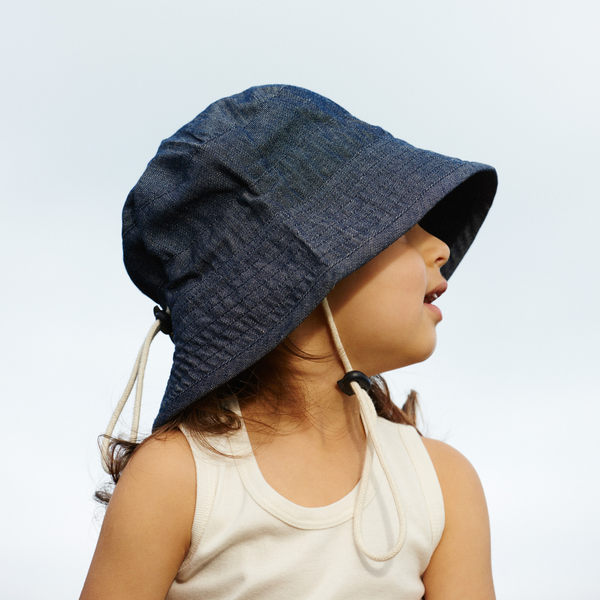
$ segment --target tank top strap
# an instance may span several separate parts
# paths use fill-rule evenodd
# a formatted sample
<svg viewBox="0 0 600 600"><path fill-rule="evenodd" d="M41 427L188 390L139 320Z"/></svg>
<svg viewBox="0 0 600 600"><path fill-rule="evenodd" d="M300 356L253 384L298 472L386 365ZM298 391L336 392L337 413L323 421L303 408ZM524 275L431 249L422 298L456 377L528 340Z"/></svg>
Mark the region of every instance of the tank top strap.
<svg viewBox="0 0 600 600"><path fill-rule="evenodd" d="M211 460L208 450L199 443L187 428L180 427L188 442L194 458L196 470L196 494L195 513L192 527L190 548L179 570L181 572L186 568L194 556L202 538L212 510L216 494L218 479L218 470Z"/></svg>
<svg viewBox="0 0 600 600"><path fill-rule="evenodd" d="M398 425L401 440L412 463L419 479L426 505L432 530L431 551L435 550L441 538L445 523L445 514L443 496L437 475L431 459L419 434L414 427L407 425Z"/></svg>

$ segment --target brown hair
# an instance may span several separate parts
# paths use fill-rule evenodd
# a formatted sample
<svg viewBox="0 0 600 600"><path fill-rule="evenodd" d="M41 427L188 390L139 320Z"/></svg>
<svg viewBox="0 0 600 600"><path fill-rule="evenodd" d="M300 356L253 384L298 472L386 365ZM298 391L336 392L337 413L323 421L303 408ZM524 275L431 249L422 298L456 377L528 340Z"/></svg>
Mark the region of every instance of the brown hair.
<svg viewBox="0 0 600 600"><path fill-rule="evenodd" d="M302 406L294 384L297 374L289 361L293 357L303 360L318 361L328 360L331 356L313 356L299 348L287 337L283 342L257 362L229 381L210 392L179 413L141 442L132 442L116 437L111 437L106 460L112 481L94 493L95 500L107 505L112 494L112 489L119 479L127 463L137 449L152 438L160 438L184 426L207 449L219 453L210 443L209 436L227 434L237 431L241 426L241 418L227 406L235 398L241 406L259 398L270 405L276 414L302 414ZM412 389L401 409L393 403L389 389L382 376L371 376L372 387L369 393L378 415L392 422L410 425L416 428L418 401L416 392Z"/></svg>

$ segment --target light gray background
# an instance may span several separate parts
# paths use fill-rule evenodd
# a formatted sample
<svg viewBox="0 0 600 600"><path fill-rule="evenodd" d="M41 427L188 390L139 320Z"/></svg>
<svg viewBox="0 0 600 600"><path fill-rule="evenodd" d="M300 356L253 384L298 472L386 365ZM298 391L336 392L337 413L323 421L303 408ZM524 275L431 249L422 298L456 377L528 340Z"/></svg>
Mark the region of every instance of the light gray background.
<svg viewBox="0 0 600 600"><path fill-rule="evenodd" d="M262 83L292 83L328 96L364 120L378 124L414 145L494 165L499 171L500 188L489 218L440 303L444 316L436 354L425 363L388 375L399 402L411 386L420 391L426 432L455 446L473 462L485 486L491 517L494 574L499 599L600 599L600 533L598 344L599 244L598 240L599 2L511 0L411 1L174 1L8 0L0 24L1 123L2 389L2 459L0 597L15 600L76 598L81 588L100 527L91 495L102 478L96 443L126 382L139 346L152 321L152 304L129 282L120 259L120 209L160 142L218 98ZM148 430L165 386L171 354L171 342L163 335L153 345L148 370L142 422Z"/></svg>

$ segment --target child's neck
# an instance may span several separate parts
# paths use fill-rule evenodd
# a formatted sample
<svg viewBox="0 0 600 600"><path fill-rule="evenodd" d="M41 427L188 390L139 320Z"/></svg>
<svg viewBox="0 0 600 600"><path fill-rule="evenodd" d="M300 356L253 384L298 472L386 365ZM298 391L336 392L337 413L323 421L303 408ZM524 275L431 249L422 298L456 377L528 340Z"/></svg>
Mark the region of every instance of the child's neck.
<svg viewBox="0 0 600 600"><path fill-rule="evenodd" d="M257 401L242 407L242 413L257 463L264 478L274 490L295 504L308 507L326 506L339 500L349 493L359 481L364 459L366 440L356 397L345 396L336 385L340 377L340 366L323 363L317 363L311 377L302 378L300 405L301 410L284 410L274 410L271 403Z"/></svg>
<svg viewBox="0 0 600 600"><path fill-rule="evenodd" d="M267 483L281 495L293 503L307 507L327 506L343 498L357 485L361 475L365 451L365 435L354 398L343 397L343 403L336 404L333 397L318 404L308 404L302 416L293 418L287 415L276 417L261 409L258 403L243 408L242 413L258 466ZM267 428L257 423L264 423Z"/></svg>

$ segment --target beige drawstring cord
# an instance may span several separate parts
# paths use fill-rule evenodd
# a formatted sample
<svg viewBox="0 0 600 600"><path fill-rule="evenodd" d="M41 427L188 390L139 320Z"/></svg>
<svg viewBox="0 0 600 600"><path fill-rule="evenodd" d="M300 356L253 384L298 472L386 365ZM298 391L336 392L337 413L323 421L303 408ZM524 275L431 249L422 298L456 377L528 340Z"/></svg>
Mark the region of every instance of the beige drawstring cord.
<svg viewBox="0 0 600 600"><path fill-rule="evenodd" d="M397 555L403 546L406 535L406 521L401 501L388 468L378 437L376 427L377 413L370 397L355 380L349 383L359 400L360 414L366 431L367 441L367 448L354 513L354 521L353 525L355 542L357 546L363 554L372 560L380 562L386 561ZM368 485L373 458L373 449L375 450L389 485L395 503L399 524L398 537L394 546L388 552L378 555L371 553L364 544L362 533L362 516ZM326 297L322 303L335 345L346 372L347 373L353 370L349 360L344 349Z"/></svg>
<svg viewBox="0 0 600 600"><path fill-rule="evenodd" d="M118 403L114 411L104 436L101 452L102 460L102 465L105 471L110 474L108 450L113 431L120 416L130 395L134 385L137 380L135 400L132 424L129 442L136 442L138 433L141 408L141 403L143 387L143 381L151 343L161 329L161 322L158 318L152 325L138 354L129 380L125 390Z"/></svg>

